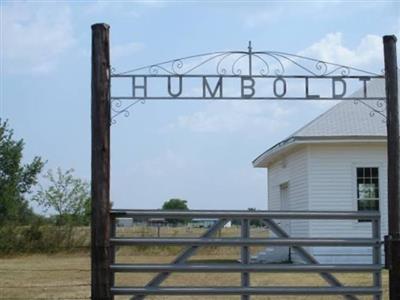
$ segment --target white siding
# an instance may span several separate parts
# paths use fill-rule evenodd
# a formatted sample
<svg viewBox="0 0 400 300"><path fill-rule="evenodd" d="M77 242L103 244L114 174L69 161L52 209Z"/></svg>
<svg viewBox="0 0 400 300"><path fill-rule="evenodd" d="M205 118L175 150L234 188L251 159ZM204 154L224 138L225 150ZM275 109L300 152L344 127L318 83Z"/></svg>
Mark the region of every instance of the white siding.
<svg viewBox="0 0 400 300"><path fill-rule="evenodd" d="M282 159L272 164L268 169L268 210L281 210L280 197L280 186L285 183L288 183L289 210L308 210L307 166L308 155L306 146L300 146L291 153L287 155ZM304 237L308 236L308 221L290 221L290 230L289 234L293 236ZM294 254L293 260L297 261L298 259ZM284 253L284 249L279 249L279 252ZM279 223L280 219L276 221Z"/></svg>
<svg viewBox="0 0 400 300"><path fill-rule="evenodd" d="M382 235L387 233L387 179L386 146L382 143L346 144L309 144L308 177L310 210L357 210L356 193L356 167L379 167L380 201L380 209L382 217ZM317 237L367 237L371 235L371 224L354 221L323 221L310 221L310 236ZM321 262L357 262L370 261L370 249L364 248L321 248L314 248L313 252Z"/></svg>
<svg viewBox="0 0 400 300"><path fill-rule="evenodd" d="M306 146L301 146L280 160L277 161L268 167L268 210L280 210L280 188L281 184L288 183L290 206L291 210L308 210L307 166L308 155Z"/></svg>

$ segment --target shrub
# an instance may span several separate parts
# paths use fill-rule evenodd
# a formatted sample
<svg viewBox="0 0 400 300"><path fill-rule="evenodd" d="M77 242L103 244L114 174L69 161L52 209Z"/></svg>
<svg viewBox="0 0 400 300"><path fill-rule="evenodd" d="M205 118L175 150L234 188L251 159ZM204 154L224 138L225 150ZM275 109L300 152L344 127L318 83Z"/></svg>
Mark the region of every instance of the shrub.
<svg viewBox="0 0 400 300"><path fill-rule="evenodd" d="M14 226L8 225L0 227L0 254L4 255L30 253L51 253L60 252L85 251L89 251L89 230L86 228L66 226L43 225L36 223L26 226Z"/></svg>

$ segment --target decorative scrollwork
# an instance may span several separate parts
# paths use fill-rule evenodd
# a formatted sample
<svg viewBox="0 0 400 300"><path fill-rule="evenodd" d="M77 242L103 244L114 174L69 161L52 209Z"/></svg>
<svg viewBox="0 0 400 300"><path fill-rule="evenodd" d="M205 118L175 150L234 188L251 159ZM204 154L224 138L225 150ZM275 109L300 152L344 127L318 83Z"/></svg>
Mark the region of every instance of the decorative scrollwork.
<svg viewBox="0 0 400 300"><path fill-rule="evenodd" d="M374 117L378 115L382 118L382 122L386 122L386 100L382 99L379 99L375 101L369 100L365 101L360 99L354 101L355 105L360 103L370 109L369 113L370 117Z"/></svg>
<svg viewBox="0 0 400 300"><path fill-rule="evenodd" d="M227 75L228 73L227 68L223 66L224 64L225 59L226 59L233 54L229 52L222 55L222 59L221 57L216 64L216 73L219 75Z"/></svg>
<svg viewBox="0 0 400 300"><path fill-rule="evenodd" d="M371 72L348 66L332 63L325 61L311 58L298 54L293 54L275 51L253 51L250 43L247 51L228 51L212 52L175 59L139 68L117 73L113 67L111 70L111 77L130 77L141 76L159 77L174 76L200 76L204 77L209 76L221 76L232 77L251 76L268 77L287 76L297 78L302 76L307 77L344 77L348 76L353 78L358 77L383 78L383 74ZM118 115L129 115L128 108L144 100L133 100L133 102L121 102L121 99L112 99L113 122ZM371 109L373 115L378 114L384 116L383 100L379 100ZM369 106L360 99L357 103L360 102ZM139 89L144 86L138 86Z"/></svg>
<svg viewBox="0 0 400 300"><path fill-rule="evenodd" d="M328 69L327 64L323 61L318 61L315 65L315 69L319 71L320 71L321 74L320 75L326 74Z"/></svg>
<svg viewBox="0 0 400 300"><path fill-rule="evenodd" d="M125 117L129 117L130 114L129 109L133 106L139 103L145 104L145 100L143 99L139 99L132 102L128 102L118 99L111 99L111 112L112 110L111 119L111 124L116 124L116 117L120 115L122 115Z"/></svg>
<svg viewBox="0 0 400 300"><path fill-rule="evenodd" d="M182 60L180 59L176 59L178 60L174 60L172 64L172 69L174 74L181 75L183 70L184 64Z"/></svg>
<svg viewBox="0 0 400 300"><path fill-rule="evenodd" d="M300 55L274 51L252 51L250 47L248 51L238 51L214 52L190 56L163 62L119 73L115 75L124 75L142 73L148 69L147 73L151 75L176 75L199 74L212 73L213 65L216 66L215 70L217 75L232 75L234 76L247 75L251 76L256 74L266 76L292 75L333 76L348 76L353 75L380 76L381 74L371 72L348 66L341 65L307 57Z"/></svg>
<svg viewBox="0 0 400 300"><path fill-rule="evenodd" d="M263 76L270 74L270 67L267 61L262 57L256 54L254 54L253 57L254 57L261 61L262 65L259 69L259 74Z"/></svg>

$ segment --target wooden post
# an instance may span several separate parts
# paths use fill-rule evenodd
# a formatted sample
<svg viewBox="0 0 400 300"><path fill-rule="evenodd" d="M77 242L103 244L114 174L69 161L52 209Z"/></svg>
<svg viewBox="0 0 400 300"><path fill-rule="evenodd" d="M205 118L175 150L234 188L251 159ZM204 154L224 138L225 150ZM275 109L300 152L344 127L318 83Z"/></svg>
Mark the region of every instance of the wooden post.
<svg viewBox="0 0 400 300"><path fill-rule="evenodd" d="M109 26L106 24L94 24L92 27L92 76L91 91L92 95L91 102L92 142L91 181L92 212L91 217L91 278L92 282L91 291L91 299L96 299L107 300L112 299L110 292L111 276L109 270L109 266L111 257L109 241L110 237L110 98L110 72L109 49Z"/></svg>
<svg viewBox="0 0 400 300"><path fill-rule="evenodd" d="M385 247L386 265L389 270L389 294L391 300L396 300L400 299L400 211L399 179L399 134L398 89L396 45L397 38L393 35L383 36L385 69L385 81L387 101L387 143L388 165L388 220L389 230L388 235L385 239Z"/></svg>

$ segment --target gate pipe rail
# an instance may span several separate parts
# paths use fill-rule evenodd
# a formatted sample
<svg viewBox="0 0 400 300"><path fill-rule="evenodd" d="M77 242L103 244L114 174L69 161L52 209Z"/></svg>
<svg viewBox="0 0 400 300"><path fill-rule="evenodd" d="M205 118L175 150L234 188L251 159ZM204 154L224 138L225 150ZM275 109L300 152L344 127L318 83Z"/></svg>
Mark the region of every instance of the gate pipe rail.
<svg viewBox="0 0 400 300"><path fill-rule="evenodd" d="M178 272L199 272L203 273L212 272L220 272L224 273L239 272L272 272L276 273L297 272L344 272L359 273L380 271L382 267L381 265L377 265L371 264L367 265L359 264L345 264L341 265L327 264L310 265L296 264L251 264L247 265L235 264L211 265L197 264L177 265L158 264L112 264L110 267L111 271L116 272Z"/></svg>
<svg viewBox="0 0 400 300"><path fill-rule="evenodd" d="M109 243L116 245L156 245L184 245L207 246L332 246L349 247L353 246L358 247L380 245L380 241L376 239L350 238L352 239L336 238L270 238L266 239L254 238L111 238Z"/></svg>
<svg viewBox="0 0 400 300"><path fill-rule="evenodd" d="M241 295L242 300L250 299L251 295L340 295L349 300L354 300L361 295L370 295L376 300L381 300L381 266L380 213L373 211L358 212L348 211L236 211L220 210L216 211L206 210L183 211L141 210L111 210L112 229L110 243L114 257L109 267L112 279L110 291L111 295L131 295L132 299L139 300L151 295ZM152 218L188 219L193 218L213 219L218 221L200 237L164 237L160 238L126 237L119 237L115 227L116 219L122 217L143 221ZM273 219L304 220L357 220L370 221L371 227L371 237L363 238L353 238L291 237ZM115 262L116 246L137 246L139 245L153 246L158 245L173 245L188 246L169 264L120 264ZM206 272L235 273L241 273L241 286L237 287L160 287L161 283L173 272L190 273ZM281 273L298 272L317 273L329 283L328 287L308 287L302 286L280 287L251 287L250 274L262 272ZM372 262L368 264L321 264L306 250L305 246L330 247L368 247L372 249ZM291 246L307 264L258 264L250 263L250 246ZM236 246L241 248L240 263L218 264L210 264L188 263L188 259L202 246ZM116 273L158 273L145 287L117 286L114 281ZM344 286L331 272L372 273L372 286ZM241 236L233 238L216 238L215 234L230 220L241 220ZM250 220L262 220L277 237L271 238L252 238L250 234Z"/></svg>
<svg viewBox="0 0 400 300"><path fill-rule="evenodd" d="M121 287L115 287L111 288L111 293L114 295L131 295L135 294L144 295L181 295L244 295L307 295L305 296L314 295L341 295L345 294L358 295L377 295L381 292L379 288L371 287L312 287L314 286L306 287L287 287L284 286L280 287L248 287L244 288L238 287L173 287L151 288Z"/></svg>
<svg viewBox="0 0 400 300"><path fill-rule="evenodd" d="M324 220L328 219L333 220L347 220L351 219L368 220L375 220L380 218L379 212L373 211L365 211L361 212L355 211L270 211L226 210L200 210L178 211L152 210L133 210L113 209L111 211L111 215L116 218L131 217L136 219L159 218L174 218L178 219L199 218L223 218L232 220L233 219L285 219L296 220L301 219L312 220L319 219Z"/></svg>
<svg viewBox="0 0 400 300"><path fill-rule="evenodd" d="M200 246L190 246L180 253L171 263L173 265L183 264L192 256L196 253ZM158 273L155 277L146 284L145 288L150 288L159 286L160 284L168 278L171 273L169 272L161 272L163 273ZM228 220L224 219L220 219L216 224L207 230L202 235L203 238L211 237L212 236L224 227ZM145 297L142 295L137 295L130 299L136 300L140 300ZM112 219L115 221L115 218Z"/></svg>

